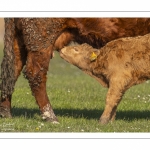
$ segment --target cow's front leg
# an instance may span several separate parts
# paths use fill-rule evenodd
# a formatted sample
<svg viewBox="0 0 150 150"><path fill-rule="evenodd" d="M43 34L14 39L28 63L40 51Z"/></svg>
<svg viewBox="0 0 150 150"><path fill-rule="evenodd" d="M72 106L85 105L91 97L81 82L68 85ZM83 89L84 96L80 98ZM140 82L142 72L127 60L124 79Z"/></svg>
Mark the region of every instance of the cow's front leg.
<svg viewBox="0 0 150 150"><path fill-rule="evenodd" d="M116 111L118 105L121 100L122 96L124 92L123 91L125 90L121 90L123 89L119 87L114 85L112 86L110 86L109 90L108 88L108 92L107 94L105 108L103 113L99 120L100 124L106 124L110 121L113 121L115 119Z"/></svg>
<svg viewBox="0 0 150 150"><path fill-rule="evenodd" d="M28 54L27 58L27 62L26 66L24 70L25 77L28 79L30 87L31 87L32 93L35 98L40 110L42 114L42 118L53 123L58 123L58 120L55 115L52 108L51 104L50 104L46 90L46 77L48 69L50 59L52 56L52 47L51 47L37 51L30 51Z"/></svg>

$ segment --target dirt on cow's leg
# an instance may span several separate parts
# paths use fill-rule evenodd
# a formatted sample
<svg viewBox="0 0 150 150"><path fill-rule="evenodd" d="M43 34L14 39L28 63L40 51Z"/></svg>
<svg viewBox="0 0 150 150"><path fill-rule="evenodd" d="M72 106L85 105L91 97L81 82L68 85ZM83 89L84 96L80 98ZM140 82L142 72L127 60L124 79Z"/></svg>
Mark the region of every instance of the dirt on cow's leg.
<svg viewBox="0 0 150 150"><path fill-rule="evenodd" d="M117 87L110 87L107 94L105 108L103 113L99 120L100 124L106 124L110 122L108 121L113 121L115 119L116 111L118 105L121 100L123 94L123 90L116 86Z"/></svg>
<svg viewBox="0 0 150 150"><path fill-rule="evenodd" d="M48 69L50 59L51 59L53 54L52 49L51 47L37 51L30 51L28 54L27 58L27 62L26 66L24 70L24 74L27 79L28 79L30 87L31 87L32 93L35 98L40 110L42 114L42 118L47 121L49 121L53 123L58 123L58 119L56 117L54 113L47 94L46 89L46 82L47 78L46 77Z"/></svg>

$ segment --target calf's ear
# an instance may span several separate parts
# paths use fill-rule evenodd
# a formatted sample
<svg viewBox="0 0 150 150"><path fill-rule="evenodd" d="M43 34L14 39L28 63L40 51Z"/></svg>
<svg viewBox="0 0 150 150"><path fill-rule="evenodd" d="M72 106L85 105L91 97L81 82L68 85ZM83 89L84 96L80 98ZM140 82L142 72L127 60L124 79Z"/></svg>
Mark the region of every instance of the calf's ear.
<svg viewBox="0 0 150 150"><path fill-rule="evenodd" d="M93 51L90 55L90 60L92 61L96 60L98 55Z"/></svg>

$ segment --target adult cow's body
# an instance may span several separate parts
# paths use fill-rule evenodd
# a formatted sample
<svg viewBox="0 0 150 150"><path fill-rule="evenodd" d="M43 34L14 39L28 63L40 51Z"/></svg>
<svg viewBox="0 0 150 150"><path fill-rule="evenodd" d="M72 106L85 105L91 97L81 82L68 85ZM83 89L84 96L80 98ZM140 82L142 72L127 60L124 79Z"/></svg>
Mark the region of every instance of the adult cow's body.
<svg viewBox="0 0 150 150"><path fill-rule="evenodd" d="M75 41L79 43L87 43L91 45L96 48L99 48L103 46L108 42L115 39L122 37L142 35L149 33L150 29L150 19L148 18L108 18L17 18L5 18L5 29L4 52L4 56L1 67L1 75L2 79L1 88L0 115L3 117L11 117L11 98L14 88L15 83L20 73L25 65L24 72L25 76L28 80L33 94L36 100L42 114L42 118L52 122L58 122L56 117L50 104L46 91L46 76L49 64L50 58L52 58L53 50L58 50L69 43L71 41Z"/></svg>

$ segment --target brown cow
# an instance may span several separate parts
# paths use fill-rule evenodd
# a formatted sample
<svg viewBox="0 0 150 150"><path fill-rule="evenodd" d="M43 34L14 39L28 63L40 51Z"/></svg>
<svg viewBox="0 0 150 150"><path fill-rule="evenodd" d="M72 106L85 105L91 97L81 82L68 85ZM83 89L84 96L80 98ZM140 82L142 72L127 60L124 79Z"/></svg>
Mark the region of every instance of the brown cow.
<svg viewBox="0 0 150 150"><path fill-rule="evenodd" d="M96 48L99 48L103 46L108 42L121 37L133 36L144 35L150 32L150 18L5 18L5 26L4 49L4 55L3 60L1 66L1 80L2 78L1 86L0 109L0 116L5 117L11 117L11 99L15 84L20 73L24 66L24 76L28 79L30 87L42 114L42 118L46 120L54 123L58 122L57 118L54 113L46 92L46 76L48 69L50 58L52 58L53 50L59 50L72 41L80 43L87 43Z"/></svg>
<svg viewBox="0 0 150 150"><path fill-rule="evenodd" d="M95 78L105 87L108 87L108 91L106 99L106 103L104 111L100 119L100 123L105 124L114 119L116 114L116 110L119 103L124 93L128 89L132 86L143 82L150 79L150 34L146 34L148 35L135 37L122 38L109 42L105 46L98 50L94 48L87 44L84 44L76 46L67 46L61 50L60 56L68 62L76 66Z"/></svg>

